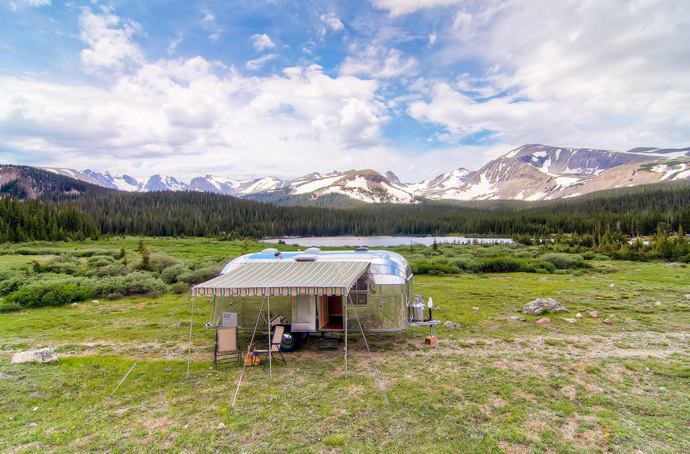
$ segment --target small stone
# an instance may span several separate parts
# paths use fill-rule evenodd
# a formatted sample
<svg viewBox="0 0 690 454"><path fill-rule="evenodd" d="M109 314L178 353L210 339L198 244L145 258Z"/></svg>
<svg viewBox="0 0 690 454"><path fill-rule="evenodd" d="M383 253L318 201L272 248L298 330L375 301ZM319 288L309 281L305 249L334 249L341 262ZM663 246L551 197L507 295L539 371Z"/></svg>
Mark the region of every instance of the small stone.
<svg viewBox="0 0 690 454"><path fill-rule="evenodd" d="M447 328L454 329L458 328L461 326L460 323L458 323L451 321L448 321L444 322L443 326Z"/></svg>
<svg viewBox="0 0 690 454"><path fill-rule="evenodd" d="M472 308L473 311L478 311L480 310L479 307L475 307L477 306L473 307Z"/></svg>
<svg viewBox="0 0 690 454"><path fill-rule="evenodd" d="M219 423L217 427L218 430L221 430L225 428L225 424L223 423Z"/></svg>
<svg viewBox="0 0 690 454"><path fill-rule="evenodd" d="M577 320L573 318L567 318L561 317L560 319L570 324L573 324L577 322Z"/></svg>
<svg viewBox="0 0 690 454"><path fill-rule="evenodd" d="M610 285L611 288L615 287L615 285L616 284L612 283Z"/></svg>
<svg viewBox="0 0 690 454"><path fill-rule="evenodd" d="M684 296L686 300L690 300L690 294L685 294Z"/></svg>
<svg viewBox="0 0 690 454"><path fill-rule="evenodd" d="M670 269L674 268L678 268L682 266L682 264L681 263L673 262L665 265L665 267Z"/></svg>
<svg viewBox="0 0 690 454"><path fill-rule="evenodd" d="M551 323L551 319L547 317L545 317L536 321L535 324L540 325L547 325Z"/></svg>
<svg viewBox="0 0 690 454"><path fill-rule="evenodd" d="M33 407L32 411L35 412L39 409L38 408L36 405L35 407Z"/></svg>
<svg viewBox="0 0 690 454"><path fill-rule="evenodd" d="M612 314L605 319L604 318L603 323L609 324L613 323L614 319L614 317Z"/></svg>
<svg viewBox="0 0 690 454"><path fill-rule="evenodd" d="M0 372L0 379L9 379L12 377L8 374Z"/></svg>
<svg viewBox="0 0 690 454"><path fill-rule="evenodd" d="M94 304L98 304L101 302L98 300L92 300L91 303Z"/></svg>
<svg viewBox="0 0 690 454"><path fill-rule="evenodd" d="M583 317L584 316L580 313L578 313L574 316L578 319L582 319Z"/></svg>
<svg viewBox="0 0 690 454"><path fill-rule="evenodd" d="M589 317L594 318L598 318L598 312L594 310L588 310L587 313Z"/></svg>
<svg viewBox="0 0 690 454"><path fill-rule="evenodd" d="M13 355L11 362L13 364L29 363L34 362L44 363L49 362L56 361L58 358L57 354L51 349L47 348L43 349L30 351L19 352Z"/></svg>
<svg viewBox="0 0 690 454"><path fill-rule="evenodd" d="M660 306L661 304L661 302L660 301L656 301L655 304L655 306Z"/></svg>
<svg viewBox="0 0 690 454"><path fill-rule="evenodd" d="M508 316L507 318L510 320L517 321L519 321L523 318L519 316Z"/></svg>
<svg viewBox="0 0 690 454"><path fill-rule="evenodd" d="M78 307L78 303L74 302L76 303L71 303L70 306L73 307Z"/></svg>

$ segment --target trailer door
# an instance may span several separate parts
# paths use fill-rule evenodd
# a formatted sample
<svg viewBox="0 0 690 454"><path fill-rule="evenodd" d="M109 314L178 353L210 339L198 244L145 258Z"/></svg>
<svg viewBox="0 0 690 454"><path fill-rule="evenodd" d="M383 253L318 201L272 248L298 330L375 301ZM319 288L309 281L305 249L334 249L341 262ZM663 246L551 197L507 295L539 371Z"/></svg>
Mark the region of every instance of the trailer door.
<svg viewBox="0 0 690 454"><path fill-rule="evenodd" d="M300 295L293 298L292 317L291 330L294 332L316 332L316 296Z"/></svg>

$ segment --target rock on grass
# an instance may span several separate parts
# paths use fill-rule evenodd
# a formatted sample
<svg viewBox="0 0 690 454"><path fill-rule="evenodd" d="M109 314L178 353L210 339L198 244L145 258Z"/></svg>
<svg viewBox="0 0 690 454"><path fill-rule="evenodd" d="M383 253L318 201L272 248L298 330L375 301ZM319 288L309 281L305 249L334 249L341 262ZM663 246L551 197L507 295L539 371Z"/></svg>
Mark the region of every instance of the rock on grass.
<svg viewBox="0 0 690 454"><path fill-rule="evenodd" d="M569 313L569 310L562 306L560 302L552 298L539 298L527 304L523 307L522 312L529 315L540 315L546 313L553 313L564 312Z"/></svg>
<svg viewBox="0 0 690 454"><path fill-rule="evenodd" d="M38 350L33 350L21 352L14 354L11 360L11 364L33 363L32 362L44 363L56 361L58 357L54 350L47 348Z"/></svg>

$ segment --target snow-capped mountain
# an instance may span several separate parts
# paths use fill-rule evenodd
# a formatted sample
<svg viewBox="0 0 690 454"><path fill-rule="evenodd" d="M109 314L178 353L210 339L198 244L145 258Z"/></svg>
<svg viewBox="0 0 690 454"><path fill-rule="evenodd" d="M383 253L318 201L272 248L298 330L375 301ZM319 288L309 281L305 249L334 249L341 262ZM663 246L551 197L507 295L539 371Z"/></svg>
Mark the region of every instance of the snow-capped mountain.
<svg viewBox="0 0 690 454"><path fill-rule="evenodd" d="M81 174L92 179L98 185L109 188L126 191L143 191L146 184L128 175L113 175L108 172L100 173L94 171L90 169L85 169Z"/></svg>
<svg viewBox="0 0 690 454"><path fill-rule="evenodd" d="M113 175L108 172L101 173L90 170L79 171L62 168L47 168L46 170L109 188L127 191L196 191L216 193L280 203L302 203L328 196L338 196L369 203L413 203L424 199L441 200L484 200L488 199L541 200L575 196L606 189L690 178L690 148L668 149L641 147L622 152L587 148L568 148L534 144L519 147L492 161L475 171L459 168L417 183L404 183L390 170L383 175L371 169L344 171L314 172L292 180L283 180L273 177L234 179L211 175L196 177L188 184L172 176L154 175L145 180L139 180L127 175Z"/></svg>
<svg viewBox="0 0 690 454"><path fill-rule="evenodd" d="M183 191L188 190L188 186L186 183L182 182L171 176L157 175L150 176L145 185L143 189L148 192L153 191Z"/></svg>
<svg viewBox="0 0 690 454"><path fill-rule="evenodd" d="M343 195L356 200L369 203L411 203L415 201L415 196L399 185L394 183L388 178L373 170L368 169L364 170L352 170L345 172L330 172L326 174L313 173L289 182L289 191L292 196L308 195L313 198L332 194Z"/></svg>
<svg viewBox="0 0 690 454"><path fill-rule="evenodd" d="M404 185L405 189L420 197L439 199L448 198L458 188L462 187L467 178L473 173L464 168L460 168L447 172L443 173L435 177L415 183Z"/></svg>

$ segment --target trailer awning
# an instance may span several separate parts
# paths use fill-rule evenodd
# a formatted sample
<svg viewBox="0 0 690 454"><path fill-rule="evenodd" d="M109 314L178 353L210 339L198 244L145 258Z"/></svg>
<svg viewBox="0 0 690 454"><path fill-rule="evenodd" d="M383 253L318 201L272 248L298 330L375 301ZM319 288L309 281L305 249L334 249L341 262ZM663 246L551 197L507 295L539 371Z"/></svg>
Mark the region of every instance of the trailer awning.
<svg viewBox="0 0 690 454"><path fill-rule="evenodd" d="M354 261L323 261L303 262L297 261L247 263L215 278L193 287L193 296L266 296L327 295L345 295L361 275L367 271L370 262Z"/></svg>

